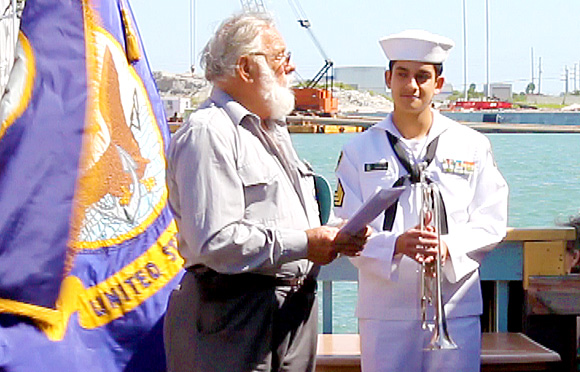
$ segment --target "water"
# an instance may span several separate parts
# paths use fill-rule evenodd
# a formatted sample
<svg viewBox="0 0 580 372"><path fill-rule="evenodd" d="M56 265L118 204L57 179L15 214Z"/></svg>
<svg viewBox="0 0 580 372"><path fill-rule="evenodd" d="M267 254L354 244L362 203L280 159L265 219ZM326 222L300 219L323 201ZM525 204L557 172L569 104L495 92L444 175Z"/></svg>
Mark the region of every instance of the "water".
<svg viewBox="0 0 580 372"><path fill-rule="evenodd" d="M491 141L497 165L506 179L510 188L508 219L508 226L517 228L532 227L550 227L565 221L570 216L580 212L580 157L576 158L580 148L580 134L495 134L486 134ZM307 160L317 172L325 176L334 188L336 184L334 172L342 145L357 133L338 134L292 134L293 143L300 157ZM356 298L356 283L335 282L333 286L333 327L335 333L357 333L356 320L353 315Z"/></svg>
<svg viewBox="0 0 580 372"><path fill-rule="evenodd" d="M569 216L580 212L580 157L576 158L580 149L580 134L494 134L487 134L491 142L497 164L508 183L510 188L508 225L512 227L545 227L554 226L557 221L563 221ZM341 134L292 134L293 143L300 157L307 160L313 167L315 171L325 176L334 188L336 184L334 172L342 145L357 133L343 133Z"/></svg>

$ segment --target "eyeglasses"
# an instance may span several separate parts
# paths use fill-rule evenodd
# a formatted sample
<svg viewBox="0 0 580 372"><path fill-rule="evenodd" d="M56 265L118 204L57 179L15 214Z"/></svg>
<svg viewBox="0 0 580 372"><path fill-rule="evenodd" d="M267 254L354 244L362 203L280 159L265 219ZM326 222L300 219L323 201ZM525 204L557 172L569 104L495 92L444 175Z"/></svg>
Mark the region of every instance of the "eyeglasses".
<svg viewBox="0 0 580 372"><path fill-rule="evenodd" d="M278 65L275 70L277 70L281 67L284 66L288 66L290 63L291 56L291 52L290 51L286 51L286 52L279 53L275 55L269 54L267 54L263 52L252 52L247 54L250 55L254 55L263 56L268 60L271 58Z"/></svg>

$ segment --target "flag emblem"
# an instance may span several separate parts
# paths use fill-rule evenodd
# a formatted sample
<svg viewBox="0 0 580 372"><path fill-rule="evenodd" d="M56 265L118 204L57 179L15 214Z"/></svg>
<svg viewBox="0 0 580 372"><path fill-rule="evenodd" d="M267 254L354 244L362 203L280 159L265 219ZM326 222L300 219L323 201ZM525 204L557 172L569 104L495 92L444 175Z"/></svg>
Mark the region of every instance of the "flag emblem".
<svg viewBox="0 0 580 372"><path fill-rule="evenodd" d="M0 343L2 347L0 370L9 372L26 371L165 371L162 335L163 318L169 295L181 278L183 261L177 250L177 229L167 202L168 194L165 181L166 151L169 133L162 106L127 0L36 0L25 2L14 65L0 104Z"/></svg>
<svg viewBox="0 0 580 372"><path fill-rule="evenodd" d="M140 78L126 61L126 54L119 44L102 30L97 30L95 34L97 60L103 63L96 68L95 90L97 101L89 115L89 133L85 142L87 146L77 197L79 201L75 214L78 218L73 225L73 246L80 248L96 248L107 245L118 244L132 238L151 223L166 203L165 172L163 139L160 132L145 89Z"/></svg>

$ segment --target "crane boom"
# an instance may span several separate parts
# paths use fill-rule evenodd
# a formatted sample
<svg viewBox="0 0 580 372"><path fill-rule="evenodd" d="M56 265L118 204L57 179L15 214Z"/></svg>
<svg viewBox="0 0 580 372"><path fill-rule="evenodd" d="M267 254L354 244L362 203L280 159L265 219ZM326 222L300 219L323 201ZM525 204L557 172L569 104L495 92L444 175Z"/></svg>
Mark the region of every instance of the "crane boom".
<svg viewBox="0 0 580 372"><path fill-rule="evenodd" d="M299 19L298 21L301 26L305 28L308 32L315 45L323 57L325 61L329 61L330 60L321 45L311 29L311 24L309 20L307 19Z"/></svg>
<svg viewBox="0 0 580 372"><path fill-rule="evenodd" d="M323 77L328 75L328 71L333 67L333 63L327 55L318 40L315 36L311 29L311 22L307 19L299 19L298 21L301 26L305 28L308 32L315 45L323 57L325 61L325 65L321 68L315 76L306 86L308 88L314 88L320 81Z"/></svg>
<svg viewBox="0 0 580 372"><path fill-rule="evenodd" d="M337 112L338 102L336 98L332 96L333 82L333 62L327 55L311 29L311 24L300 7L296 0L293 4L292 0L288 0L291 7L292 7L300 25L306 29L309 35L325 61L325 65L320 69L313 79L308 82L303 88L293 88L296 100L296 110L301 111L309 111L324 115L331 115ZM267 12L262 0L240 0L242 7L245 12ZM315 88L323 77L325 77L325 89ZM301 11L302 15L299 15L297 9ZM330 79L330 89L328 89L329 84Z"/></svg>
<svg viewBox="0 0 580 372"><path fill-rule="evenodd" d="M241 0L241 4L244 11L247 12L262 12L262 13L266 12L266 9L264 5L262 0Z"/></svg>
<svg viewBox="0 0 580 372"><path fill-rule="evenodd" d="M293 10L301 27L305 28L316 47L324 59L325 64L310 81L307 81L302 88L295 88L294 91L296 99L296 110L301 111L312 111L320 115L332 115L338 111L338 101L333 95L333 69L334 63L328 56L311 29L311 24L300 6L298 0L288 0L289 4ZM323 77L325 78L324 89L316 88Z"/></svg>

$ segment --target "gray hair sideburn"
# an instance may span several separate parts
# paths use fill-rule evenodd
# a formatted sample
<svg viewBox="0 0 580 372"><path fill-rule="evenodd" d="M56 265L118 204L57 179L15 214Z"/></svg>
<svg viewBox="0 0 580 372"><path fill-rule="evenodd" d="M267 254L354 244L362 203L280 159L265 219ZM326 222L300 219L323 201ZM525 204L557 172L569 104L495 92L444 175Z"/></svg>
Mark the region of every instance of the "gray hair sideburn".
<svg viewBox="0 0 580 372"><path fill-rule="evenodd" d="M230 17L222 22L212 37L203 49L201 59L201 65L204 69L206 79L211 82L219 81L231 77L235 76L235 69L238 60L241 56L262 50L262 40L261 33L266 28L275 28L274 21L270 15L263 13L241 13Z"/></svg>

